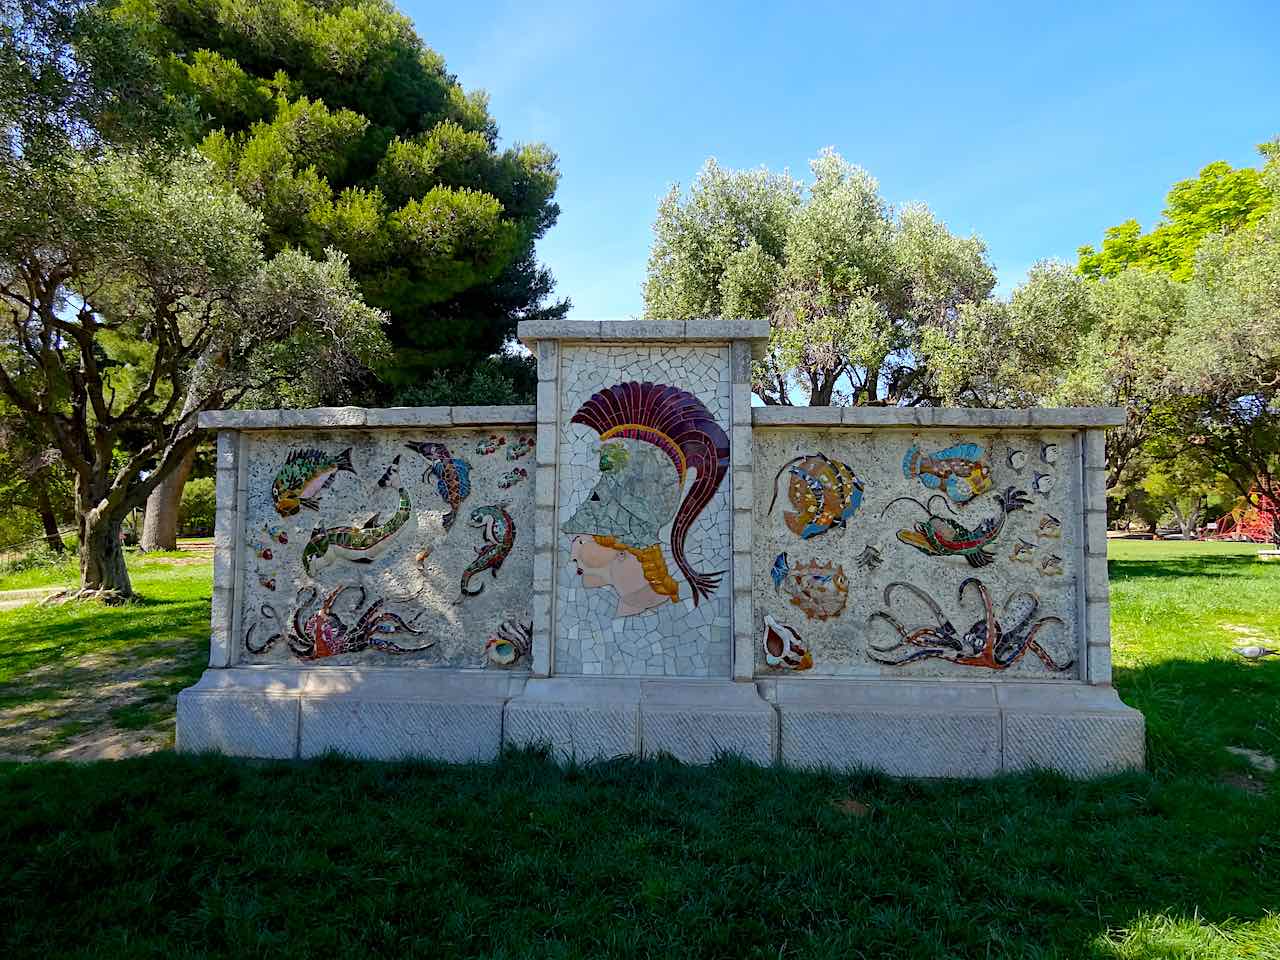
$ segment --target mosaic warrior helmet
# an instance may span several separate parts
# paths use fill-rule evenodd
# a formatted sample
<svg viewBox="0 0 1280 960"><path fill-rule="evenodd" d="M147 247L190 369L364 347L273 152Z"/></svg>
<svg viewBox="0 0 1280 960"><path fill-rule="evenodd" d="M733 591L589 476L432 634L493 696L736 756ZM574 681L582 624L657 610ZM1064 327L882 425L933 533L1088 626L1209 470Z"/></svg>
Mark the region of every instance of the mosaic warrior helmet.
<svg viewBox="0 0 1280 960"><path fill-rule="evenodd" d="M715 590L724 572L697 573L685 557L684 542L693 523L715 494L728 470L730 441L704 404L691 393L669 385L629 382L595 393L569 420L593 428L601 436L600 479L589 498L561 525L562 533L610 537L639 551L659 543L661 529L671 522L670 548L673 558L691 587L695 604ZM685 475L692 469L697 475L686 497L680 501Z"/></svg>

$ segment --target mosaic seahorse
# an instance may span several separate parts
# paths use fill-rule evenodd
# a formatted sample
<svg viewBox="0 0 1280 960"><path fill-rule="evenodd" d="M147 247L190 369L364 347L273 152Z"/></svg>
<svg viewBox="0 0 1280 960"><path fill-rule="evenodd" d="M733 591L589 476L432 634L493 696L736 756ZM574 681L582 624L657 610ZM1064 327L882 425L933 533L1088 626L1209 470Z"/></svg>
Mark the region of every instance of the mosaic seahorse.
<svg viewBox="0 0 1280 960"><path fill-rule="evenodd" d="M514 521L501 504L477 507L471 514L469 524L473 527L484 528L484 545L477 548L477 558L462 572L460 589L464 596L473 596L480 594L484 588L483 583L475 590L468 590L471 579L488 569L494 578L512 549L515 537Z"/></svg>

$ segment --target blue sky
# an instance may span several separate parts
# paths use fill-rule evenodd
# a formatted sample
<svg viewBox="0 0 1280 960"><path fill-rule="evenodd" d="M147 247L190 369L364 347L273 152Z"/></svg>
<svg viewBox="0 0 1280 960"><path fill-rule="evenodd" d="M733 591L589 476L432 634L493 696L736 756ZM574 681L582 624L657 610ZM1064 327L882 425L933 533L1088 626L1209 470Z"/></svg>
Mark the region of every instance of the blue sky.
<svg viewBox="0 0 1280 960"><path fill-rule="evenodd" d="M807 161L829 144L876 176L889 202L925 201L956 232L982 235L1006 293L1039 258L1073 259L1080 243L1098 243L1105 228L1133 215L1147 227L1158 218L1168 186L1217 158L1240 166L1257 164L1256 144L1280 132L1280 2L964 4L547 3L502 1L477 4L402 3L426 42L442 54L465 88L487 90L504 142L544 140L561 158L560 220L538 247L578 320L637 316L656 203L673 182L687 186L709 155L728 167L766 166L808 179Z"/></svg>

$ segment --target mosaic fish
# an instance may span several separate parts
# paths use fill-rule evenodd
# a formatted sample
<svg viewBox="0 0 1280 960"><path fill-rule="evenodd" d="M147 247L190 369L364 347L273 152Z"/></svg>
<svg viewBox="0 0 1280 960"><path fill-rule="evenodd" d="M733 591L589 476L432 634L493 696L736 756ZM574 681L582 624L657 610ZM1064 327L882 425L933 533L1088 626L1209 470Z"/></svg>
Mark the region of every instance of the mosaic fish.
<svg viewBox="0 0 1280 960"><path fill-rule="evenodd" d="M485 651L490 661L498 666L510 666L529 656L532 646L532 623L523 623L516 617L502 623L499 627L486 641Z"/></svg>
<svg viewBox="0 0 1280 960"><path fill-rule="evenodd" d="M1039 571L1041 575L1050 576L1057 576L1063 574L1063 557L1056 555L1051 555L1044 558L1039 567Z"/></svg>
<svg viewBox="0 0 1280 960"><path fill-rule="evenodd" d="M784 511L783 518L789 529L803 539L809 539L837 527L844 528L862 503L864 485L847 464L820 453L798 456L782 466L775 477L773 498L769 508L770 515L778 497L778 481L784 473L789 474L788 498L796 512Z"/></svg>
<svg viewBox="0 0 1280 960"><path fill-rule="evenodd" d="M909 479L916 478L928 489L940 491L956 504L962 505L990 489L992 482L989 466L982 460L984 450L977 443L961 443L927 456L918 445L913 444L904 456L902 467L904 476Z"/></svg>
<svg viewBox="0 0 1280 960"><path fill-rule="evenodd" d="M351 448L347 448L334 457L316 449L298 449L291 452L283 465L277 473L272 485L272 497L276 511L282 517L293 516L303 507L317 511L320 495L332 485L339 471L355 472L350 459Z"/></svg>
<svg viewBox="0 0 1280 960"><path fill-rule="evenodd" d="M1036 549L1036 545L1024 539L1020 539L1014 546L1010 555L1010 559L1020 562L1027 563L1033 563Z"/></svg>
<svg viewBox="0 0 1280 960"><path fill-rule="evenodd" d="M501 476L498 482L499 489L508 489L528 478L528 473L526 469L517 467Z"/></svg>
<svg viewBox="0 0 1280 960"><path fill-rule="evenodd" d="M875 545L868 544L856 560L859 569L874 571L882 564L883 558L881 550Z"/></svg>
<svg viewBox="0 0 1280 960"><path fill-rule="evenodd" d="M530 435L518 436L512 444L508 446L506 451L505 456L508 461L513 461L521 459L533 451L535 447L535 438Z"/></svg>
<svg viewBox="0 0 1280 960"><path fill-rule="evenodd" d="M379 487L388 488L394 485L398 492L398 506L396 512L384 522L379 523L379 514L374 514L360 526L346 525L326 528L318 525L314 530L301 555L304 569L310 576L312 563L326 557L332 548L337 556L341 556L358 563L371 563L376 551L385 545L386 541L405 525L411 515L412 505L407 492L401 484L399 473L399 455L388 467L378 482Z"/></svg>
<svg viewBox="0 0 1280 960"><path fill-rule="evenodd" d="M831 562L820 564L816 560L794 565L783 580L782 590L790 596L790 603L799 608L810 619L826 620L842 613L847 602L848 580L842 567Z"/></svg>
<svg viewBox="0 0 1280 960"><path fill-rule="evenodd" d="M763 644L766 664L771 667L801 671L811 669L814 662L811 654L800 642L800 637L794 629L775 620L767 614L764 619L765 629Z"/></svg>
<svg viewBox="0 0 1280 960"><path fill-rule="evenodd" d="M512 550L516 533L513 519L500 503L476 508L471 513L469 523L472 527L483 528L484 545L477 548L477 558L462 572L460 589L464 596L475 596L484 591L483 583L475 590L468 589L472 579L487 569L491 572L491 576L495 578L503 563Z"/></svg>
<svg viewBox="0 0 1280 960"><path fill-rule="evenodd" d="M775 588L775 592L777 592L790 569L787 553L783 552L778 555L774 561L770 572Z"/></svg>
<svg viewBox="0 0 1280 960"><path fill-rule="evenodd" d="M1041 460L1048 464L1055 464L1058 459L1058 445L1051 443L1041 443L1040 450Z"/></svg>
<svg viewBox="0 0 1280 960"><path fill-rule="evenodd" d="M480 456L485 456L493 454L507 441L504 436L494 434L477 442L475 449L475 453Z"/></svg>
<svg viewBox="0 0 1280 960"><path fill-rule="evenodd" d="M1027 462L1027 454L1023 451L1019 449L1011 449L1007 455L1007 461L1009 466L1016 471L1021 471L1025 466Z"/></svg>
<svg viewBox="0 0 1280 960"><path fill-rule="evenodd" d="M1040 519L1037 532L1039 536L1051 539L1055 539L1060 538L1061 534L1062 524L1060 519L1050 514L1044 514Z"/></svg>
<svg viewBox="0 0 1280 960"><path fill-rule="evenodd" d="M1033 487L1038 494L1047 495L1052 491L1054 484L1054 478L1052 475L1043 473L1035 473L1033 479Z"/></svg>
<svg viewBox="0 0 1280 960"><path fill-rule="evenodd" d="M897 537L901 542L909 544L928 556L961 556L974 568L986 567L994 558L994 554L987 548L1001 533L1008 515L1029 505L1025 492L1010 486L995 499L1000 512L970 529L956 520L933 512L931 505L934 499L942 499L942 494L936 494L926 503L907 497L898 498L887 505L881 515L897 502L904 501L914 503L926 511L928 518L924 521L916 523L914 529L898 531Z"/></svg>
<svg viewBox="0 0 1280 960"><path fill-rule="evenodd" d="M423 480L430 476L435 478L437 490L443 501L449 505L450 511L444 515L442 522L445 529L450 529L456 519L460 505L471 493L470 464L466 460L452 456L445 445L437 442L409 442L405 447L418 453L428 461L428 466L423 475Z"/></svg>

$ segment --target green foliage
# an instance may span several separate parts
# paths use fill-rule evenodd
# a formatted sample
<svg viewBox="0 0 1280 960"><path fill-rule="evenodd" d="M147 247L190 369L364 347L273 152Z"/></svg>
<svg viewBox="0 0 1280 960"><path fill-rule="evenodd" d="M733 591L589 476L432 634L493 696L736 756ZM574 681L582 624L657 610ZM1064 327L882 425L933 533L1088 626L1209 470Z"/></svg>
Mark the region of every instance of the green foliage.
<svg viewBox="0 0 1280 960"><path fill-rule="evenodd" d="M939 330L946 339L963 307L986 301L995 279L980 239L956 237L921 204L894 210L880 195L876 180L829 150L810 163L814 181L806 188L788 176L761 171L725 171L709 160L685 197L674 187L659 206L645 287L646 315L660 319L694 316L771 317L772 331L769 358L757 368L753 389L768 403L790 403L797 394L811 404L932 401L938 398L937 376L927 364L926 341Z"/></svg>
<svg viewBox="0 0 1280 960"><path fill-rule="evenodd" d="M1163 271L1177 280L1189 280L1194 270L1196 252L1201 241L1211 234L1232 232L1258 222L1274 205L1273 195L1264 187L1260 170L1253 168L1233 169L1227 162L1218 161L1205 166L1197 177L1176 183L1168 194L1162 220L1150 231L1144 234L1137 220L1131 219L1108 229L1100 251L1088 245L1080 247L1078 269L1090 279L1113 277L1131 267Z"/></svg>
<svg viewBox="0 0 1280 960"><path fill-rule="evenodd" d="M189 479L184 486L180 502L178 516L179 533L183 536L208 536L212 534L216 515L215 482L212 477Z"/></svg>
<svg viewBox="0 0 1280 960"><path fill-rule="evenodd" d="M548 303L552 278L534 260L534 244L559 216L553 199L558 179L555 155L542 144L497 147L497 130L482 93L466 93L388 0L267 0L249 5L236 0L122 0L115 17L145 33L156 56L165 58L171 90L199 101L205 119L202 149L264 218L268 254L294 246L317 257L330 246L345 254L367 300L389 313L393 355L379 370L391 386L414 385L438 370L464 371L504 346L520 319L563 316L568 303Z"/></svg>
<svg viewBox="0 0 1280 960"><path fill-rule="evenodd" d="M46 543L40 542L23 550L19 553L0 559L0 578L32 571L39 571L65 567L67 556L55 553Z"/></svg>
<svg viewBox="0 0 1280 960"><path fill-rule="evenodd" d="M465 373L449 374L439 370L423 384L404 388L395 395L394 404L398 406L506 405L535 403L536 371L531 359L504 356L499 358L491 358Z"/></svg>

